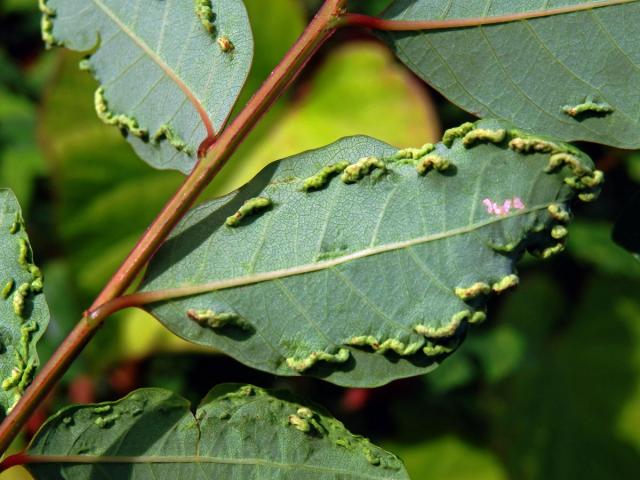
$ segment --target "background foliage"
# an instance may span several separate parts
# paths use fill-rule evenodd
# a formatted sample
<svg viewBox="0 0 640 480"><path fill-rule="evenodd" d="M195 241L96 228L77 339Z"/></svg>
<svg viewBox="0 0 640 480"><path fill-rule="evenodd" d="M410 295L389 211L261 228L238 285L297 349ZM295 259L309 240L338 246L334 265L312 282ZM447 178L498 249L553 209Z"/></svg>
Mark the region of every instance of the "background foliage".
<svg viewBox="0 0 640 480"><path fill-rule="evenodd" d="M396 382L376 390L345 389L307 378L284 379L252 371L223 356L205 354L170 335L140 311L124 312L111 320L65 378L65 382L29 425L30 435L43 419L67 403L114 399L139 386L166 387L196 403L214 385L223 381L248 382L267 387L285 387L323 404L353 432L365 435L403 458L413 478L446 479L544 479L632 477L640 468L640 264L610 241L612 226L626 203L640 187L640 155L589 144L584 146L609 177L599 202L579 207L568 245L568 252L544 264L529 258L521 268L522 285L512 295L493 301L491 319L470 336L460 350L432 375ZM66 333L179 182L179 174L154 171L136 158L129 145L112 129L101 124L92 110L94 83L86 73L77 70L78 56L60 51L42 52L35 1L25 0L0 1L0 185L13 187L23 208L33 246L44 269L52 320L40 350L43 361ZM468 118L412 76L372 36L357 30L342 32L321 50L305 75L272 110L207 192L208 198L237 188L270 161L356 133L371 135L398 146L418 145L437 138L442 130ZM298 0L269 1L269 15L265 15L263 0L245 0L253 24L257 60L241 98L241 105L267 75L304 26L319 2ZM352 1L354 5L375 11L387 2ZM9 471L2 478L20 478L20 471Z"/></svg>

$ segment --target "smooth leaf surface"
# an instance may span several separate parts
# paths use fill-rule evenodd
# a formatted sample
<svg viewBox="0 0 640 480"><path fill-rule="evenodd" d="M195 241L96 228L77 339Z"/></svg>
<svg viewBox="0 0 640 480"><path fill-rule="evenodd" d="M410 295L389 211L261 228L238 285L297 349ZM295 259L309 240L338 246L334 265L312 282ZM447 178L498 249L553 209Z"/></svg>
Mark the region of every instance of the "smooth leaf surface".
<svg viewBox="0 0 640 480"><path fill-rule="evenodd" d="M210 21L203 21L196 13L196 2L169 0L43 0L43 37L49 45L61 45L77 51L88 52L88 57L81 67L88 70L101 82L95 100L98 116L121 129L139 156L156 168L178 170L187 174L193 166L200 143L220 130L228 117L247 77L253 54L253 41L247 13L241 0L214 0L209 3L211 10ZM226 39L232 43L226 46L222 39Z"/></svg>
<svg viewBox="0 0 640 480"><path fill-rule="evenodd" d="M405 64L454 103L478 116L505 119L519 127L540 134L553 135L566 141L587 140L624 148L640 148L640 138L637 134L640 124L640 46L636 40L640 34L640 2L623 4L560 15L481 26L434 31L389 33L384 35ZM561 6L600 3L596 0L573 0L553 1L531 0L472 1L464 0L396 0L384 16L396 20L437 20L490 17L555 8Z"/></svg>
<svg viewBox="0 0 640 480"><path fill-rule="evenodd" d="M401 151L368 137L350 137L318 150L307 152L269 166L241 190L192 210L153 259L141 288L144 292L164 291L162 299L173 299L148 307L173 332L193 342L221 350L248 365L280 375L313 374L339 384L367 386L383 384L393 379L428 372L461 341L469 322L481 321L489 292L500 292L517 283L513 265L526 247L547 257L561 249L568 215L563 204L573 198L577 172L581 170L582 179L597 188L600 173L593 173L591 161L568 145L553 144L553 149L569 151L576 164L546 174L550 154L517 152L522 143L550 147L543 139L522 139L517 131L500 132L497 122L484 122L478 129L467 123L465 140L454 138L459 129L446 132L447 143L418 150ZM341 175L353 175L365 163L379 166L352 183L346 183L340 175L303 192L305 185L326 167L342 162L352 164ZM452 162L449 169L419 175L416 165L434 160ZM504 135L496 144L473 137ZM582 199L593 199L592 192L580 190Z"/></svg>
<svg viewBox="0 0 640 480"><path fill-rule="evenodd" d="M14 406L32 380L39 363L36 345L46 328L49 320L49 311L42 294L43 282L41 271L33 264L33 256L26 232L21 210L13 193L7 189L0 189L0 371L0 418Z"/></svg>
<svg viewBox="0 0 640 480"><path fill-rule="evenodd" d="M614 228L613 235L614 240L620 245L634 254L640 260L640 217L639 213L640 209L640 192L638 192L626 206L618 219Z"/></svg>
<svg viewBox="0 0 640 480"><path fill-rule="evenodd" d="M194 415L189 411L189 402L166 390L154 389L139 390L116 402L66 408L50 419L35 437L27 451L32 460L51 463L29 465L36 479L72 478L76 479L103 478L154 479L199 478L240 479L256 478L263 479L409 479L402 463L394 456L375 446L365 439L349 433L342 424L324 412L307 406L285 394L268 392L253 386L221 385L214 388L201 403Z"/></svg>

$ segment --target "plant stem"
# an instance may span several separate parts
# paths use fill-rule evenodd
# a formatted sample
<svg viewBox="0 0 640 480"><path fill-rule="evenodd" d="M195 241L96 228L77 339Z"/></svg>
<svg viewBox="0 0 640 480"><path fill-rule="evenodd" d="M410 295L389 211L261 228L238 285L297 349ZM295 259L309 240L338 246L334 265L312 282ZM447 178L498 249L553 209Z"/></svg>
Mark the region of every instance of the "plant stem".
<svg viewBox="0 0 640 480"><path fill-rule="evenodd" d="M359 26L376 30L395 31L439 30L444 29L470 27L511 22L571 13L605 7L637 2L640 0L607 0L599 2L581 3L562 7L492 16L465 18L455 18L443 20L390 20L359 14L346 14L339 21L341 26Z"/></svg>
<svg viewBox="0 0 640 480"><path fill-rule="evenodd" d="M5 451L38 405L59 380L105 320L106 316L89 314L101 305L122 295L143 269L151 257L218 172L258 121L297 76L315 52L335 31L346 0L325 0L323 5L301 36L241 112L208 149L173 197L168 202L123 263L95 300L88 311L38 374L19 402L0 425L0 453Z"/></svg>

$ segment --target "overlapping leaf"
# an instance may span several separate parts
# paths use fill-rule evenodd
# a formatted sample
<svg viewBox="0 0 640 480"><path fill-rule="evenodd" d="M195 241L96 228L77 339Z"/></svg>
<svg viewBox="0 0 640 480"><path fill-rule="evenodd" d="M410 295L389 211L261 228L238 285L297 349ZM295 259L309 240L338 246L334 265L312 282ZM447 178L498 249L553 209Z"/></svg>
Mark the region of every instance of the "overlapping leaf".
<svg viewBox="0 0 640 480"><path fill-rule="evenodd" d="M198 207L189 214L151 262L142 291L170 290L162 295L172 300L150 306L150 311L175 333L196 343L222 350L248 365L281 375L313 374L339 384L370 386L429 371L460 342L469 322L482 321L487 295L515 286L514 263L526 247L547 256L561 250L567 218L566 204L577 192L583 200L592 200L602 177L587 158L568 145L527 137L498 123L491 121L447 131L444 144L400 151L368 137L353 137L270 165L240 191ZM570 162L550 166L550 159Z"/></svg>
<svg viewBox="0 0 640 480"><path fill-rule="evenodd" d="M640 2L631 1L606 7L553 16L481 26L434 31L389 33L385 35L402 61L453 102L479 116L505 119L522 128L542 134L554 135L567 141L587 140L625 148L639 148L640 142L637 132L640 127L640 49L637 39L640 34ZM396 0L387 13L386 17L397 20L438 20L491 17L550 9L558 7L602 3L596 0L543 1L539 0L505 1L432 0Z"/></svg>
<svg viewBox="0 0 640 480"><path fill-rule="evenodd" d="M33 256L26 232L21 210L13 193L6 189L0 189L0 373L0 418L4 416L16 403L32 380L39 362L36 347L37 342L46 329L49 319L49 311L42 294L43 282L41 271L33 264Z"/></svg>
<svg viewBox="0 0 640 480"><path fill-rule="evenodd" d="M253 42L247 14L241 0L184 1L170 0L40 0L43 17L43 38L48 45L63 45L74 50L89 52L89 56L81 65L95 76L101 84L96 93L96 110L104 121L120 128L140 156L154 167L188 172L193 166L200 143L222 128L248 75L253 54Z"/></svg>
<svg viewBox="0 0 640 480"><path fill-rule="evenodd" d="M30 468L36 478L111 478L148 479L202 478L319 479L408 479L406 472L398 459L364 439L348 432L342 424L325 413L311 408L284 394L270 393L252 386L222 385L213 389L200 405L194 416L189 409L189 402L168 391L157 389L139 390L119 401L90 406L78 406L65 409L49 420L34 439L27 452L33 462Z"/></svg>

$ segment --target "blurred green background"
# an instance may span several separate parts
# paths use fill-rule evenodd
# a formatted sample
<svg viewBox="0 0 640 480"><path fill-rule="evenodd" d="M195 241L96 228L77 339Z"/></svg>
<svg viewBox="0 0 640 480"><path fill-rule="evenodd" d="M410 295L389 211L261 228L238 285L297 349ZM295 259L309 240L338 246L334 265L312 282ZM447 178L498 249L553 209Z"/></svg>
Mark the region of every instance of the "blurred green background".
<svg viewBox="0 0 640 480"><path fill-rule="evenodd" d="M610 240L613 223L632 194L640 189L640 154L582 144L609 178L600 201L577 210L566 253L544 263L526 257L521 266L522 284L516 292L492 302L489 321L473 329L460 350L430 376L399 381L375 390L345 389L307 378L282 379L251 370L228 358L197 349L172 336L141 311L123 312L111 319L33 419L15 448L20 448L51 412L68 403L114 399L141 385L171 388L195 402L218 382L235 381L293 390L326 406L355 433L366 435L402 457L414 479L438 480L559 479L637 478L640 473L640 263ZM54 316L40 351L44 361L69 330L182 179L179 174L152 170L139 160L117 131L100 123L93 110L94 79L76 67L80 56L59 50L42 50L36 0L0 0L0 185L13 188L22 204L38 262L45 268L47 298ZM340 32L321 50L300 79L262 121L206 193L209 198L237 188L269 162L353 134L369 134L400 147L419 145L438 138L443 129L467 120L468 116L417 80L391 56L387 49L363 29ZM245 0L253 22L257 50L252 73L238 105L244 104L302 30L319 2L308 0ZM352 0L353 9L377 14L389 1ZM15 469L0 476L3 480L29 477Z"/></svg>

